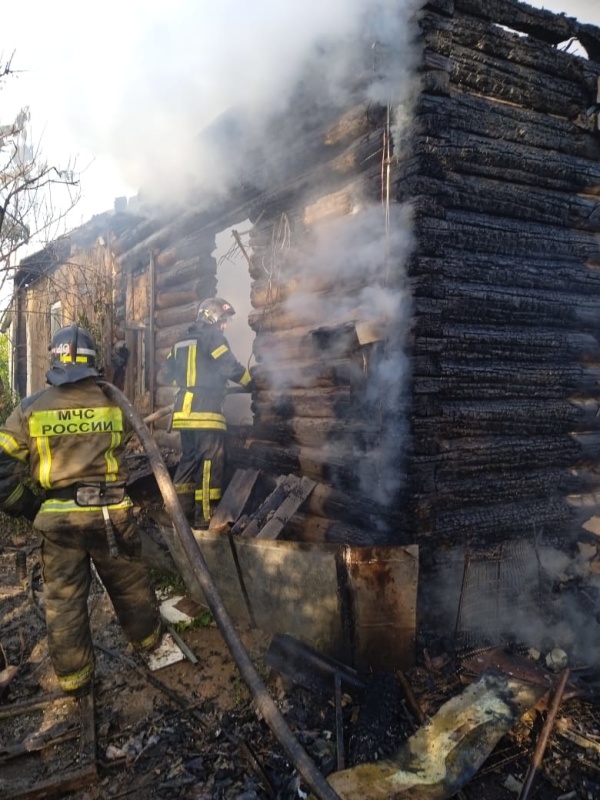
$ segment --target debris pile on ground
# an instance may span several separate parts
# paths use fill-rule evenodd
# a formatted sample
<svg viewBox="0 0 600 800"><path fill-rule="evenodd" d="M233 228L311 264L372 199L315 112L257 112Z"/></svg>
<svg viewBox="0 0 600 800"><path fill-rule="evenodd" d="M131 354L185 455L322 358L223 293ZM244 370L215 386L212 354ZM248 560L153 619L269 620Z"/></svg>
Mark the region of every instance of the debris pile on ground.
<svg viewBox="0 0 600 800"><path fill-rule="evenodd" d="M0 552L0 598L3 610L0 646L0 796L8 798L27 797L27 787L14 781L15 774L46 787L44 796L83 800L127 797L193 800L289 800L306 796L306 788L259 714L209 613L187 598L176 600L177 592L185 594L183 585L156 573L155 582L171 611L172 629L197 661L186 658L153 672L129 650L101 585L96 582L90 600L93 631L97 646L94 694L92 706L60 697L48 657L42 611L43 597L36 546L30 531L11 529ZM467 728L459 718L453 742L466 741L470 769L458 770L462 800L519 800L564 666L564 655L551 645L545 652L515 647L489 647L458 654L435 651L435 643L418 653L417 666L402 673L381 671L361 677L348 668L287 637L270 637L250 629L242 631L243 640L298 742L344 797L369 796L362 784L354 796L339 776L357 776L361 764L406 766L420 746L439 747L444 737L435 727L457 703L467 702L469 724L473 724L472 687L484 686L496 703L495 686L527 686L537 697L518 721L507 715L488 745L474 760ZM529 797L539 800L593 800L600 797L600 713L597 700L600 676L587 665L572 665ZM431 797L446 797L458 785L452 781ZM93 730L93 755L81 751L90 741L90 723ZM287 654L293 651L296 660L286 668ZM64 714L67 704L75 704L76 712Z"/></svg>

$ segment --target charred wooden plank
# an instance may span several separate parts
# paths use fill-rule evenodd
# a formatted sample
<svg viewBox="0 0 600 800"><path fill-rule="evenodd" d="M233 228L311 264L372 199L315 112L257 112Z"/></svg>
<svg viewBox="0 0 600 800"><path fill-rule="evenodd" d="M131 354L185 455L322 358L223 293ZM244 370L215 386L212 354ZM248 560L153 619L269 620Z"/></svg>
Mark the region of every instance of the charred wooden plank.
<svg viewBox="0 0 600 800"><path fill-rule="evenodd" d="M455 45L453 49L453 70L450 76L450 82L465 91L472 92L519 105L545 113L553 113L572 120L587 110L593 103L591 93L583 86L518 65L514 66L509 62Z"/></svg>
<svg viewBox="0 0 600 800"><path fill-rule="evenodd" d="M435 522L427 533L451 539L458 535L462 541L471 540L488 543L520 535L527 537L534 537L535 533L547 527L559 536L561 531L565 532L573 523L574 513L564 500L553 496L546 498L536 498L523 502L514 502L470 508L458 511L446 512L442 508L436 509Z"/></svg>
<svg viewBox="0 0 600 800"><path fill-rule="evenodd" d="M477 438L488 436L533 436L556 435L571 436L577 428L577 421L582 417L568 403L552 400L544 402L528 397L514 399L500 400L445 401L442 405L443 413L437 417L413 418L413 434L416 441L425 443L430 440L437 442L444 439ZM586 424L581 430L589 430Z"/></svg>
<svg viewBox="0 0 600 800"><path fill-rule="evenodd" d="M234 523L243 513L260 474L258 470L246 469L248 470L236 470L232 479L228 485L211 520L209 529L216 530L223 529L230 523Z"/></svg>
<svg viewBox="0 0 600 800"><path fill-rule="evenodd" d="M461 15L455 21L453 32L453 45L458 48L459 56L464 49L477 64L477 56L489 57L489 63L508 72L513 70L524 78L532 74L517 68L526 68L534 73L541 73L544 79L551 77L575 84L571 89L571 100L586 87L586 75L584 71L584 59L575 57L541 41L521 36L512 30L507 30L493 21ZM477 71L477 65L472 68Z"/></svg>
<svg viewBox="0 0 600 800"><path fill-rule="evenodd" d="M441 324L433 335L427 335L425 326L419 328L419 334L414 341L413 352L416 356L443 354L451 359L460 356L468 360L481 359L498 359L512 361L540 361L547 358L550 350L554 361L576 360L582 357L600 359L600 344L598 338L591 333L581 333L565 330L530 328L479 326L457 323L455 324Z"/></svg>
<svg viewBox="0 0 600 800"><path fill-rule="evenodd" d="M568 470L556 469L531 472L526 470L518 471L513 474L500 474L488 473L485 480L475 477L458 481L437 481L435 491L431 495L415 493L414 498L417 503L434 497L437 506L449 512L487 504L492 505L511 502L517 497L521 500L558 496L575 490L578 484L577 479L569 474Z"/></svg>
<svg viewBox="0 0 600 800"><path fill-rule="evenodd" d="M435 480L477 475L490 468L495 472L500 472L523 468L534 461L549 467L570 467L585 457L586 447L560 432L543 436L519 436L508 433L503 436L471 436L460 439L429 439L423 443L416 439L411 465L422 491L435 491Z"/></svg>
<svg viewBox="0 0 600 800"><path fill-rule="evenodd" d="M507 257L499 253L474 253L465 251L461 253L449 254L443 258L435 258L420 256L412 261L409 266L409 273L414 276L419 275L430 275L436 281L446 277L457 282L476 284L519 287L523 289L538 289L542 286L549 290L579 293L596 293L600 291L600 270L595 260L585 261L568 257L555 259L551 254L540 257L534 255ZM435 321L432 316L431 323L424 324L423 331L435 331Z"/></svg>
<svg viewBox="0 0 600 800"><path fill-rule="evenodd" d="M497 101L492 98L477 97L452 90L449 98L441 98L421 93L415 111L420 132L442 138L451 128L483 137L521 144L547 151L549 155L562 153L583 159L596 160L600 159L600 143L589 122L570 120Z"/></svg>
<svg viewBox="0 0 600 800"><path fill-rule="evenodd" d="M504 385L503 394L508 395L512 386L524 384L533 396L547 385L561 386L566 396L579 388L582 393L585 387L593 391L600 377L600 366L593 365L581 365L553 360L549 363L550 350L544 359L540 359L537 363L518 360L482 359L468 359L460 360L448 358L441 359L419 356L414 359L414 373L416 377L439 378L442 385L445 379L449 386L454 382L463 383L466 388L471 384Z"/></svg>
<svg viewBox="0 0 600 800"><path fill-rule="evenodd" d="M525 293L509 286L498 287L448 281L441 282L437 285L416 279L414 283L417 313L426 307L425 298L435 299L435 305L443 320L451 321L468 320L474 325L483 324L501 326L510 320L509 324L516 326L532 323L548 328L554 323L557 328L571 327L575 330L585 331L589 327L596 331L600 315L600 310L594 298L577 292L556 292L552 290L530 289ZM480 305L469 310L475 302Z"/></svg>
<svg viewBox="0 0 600 800"><path fill-rule="evenodd" d="M257 539L273 540L277 538L290 518L298 509L310 494L316 485L315 481L306 477L297 479L289 486L287 494L283 501L256 534Z"/></svg>
<svg viewBox="0 0 600 800"><path fill-rule="evenodd" d="M419 155L428 157L432 164L438 163L437 176L434 168L419 167L426 174L440 178L448 171L500 180L508 184L512 183L572 193L585 192L593 196L598 196L600 184L600 165L595 161L553 152L530 146L527 142L507 142L454 129L450 129L436 138L430 136L418 145ZM398 178L403 177L401 170Z"/></svg>
<svg viewBox="0 0 600 800"><path fill-rule="evenodd" d="M292 475L280 476L274 489L264 500L256 510L248 517L240 518L234 525L231 530L232 535L240 534L247 538L255 538L258 533L287 497L292 487L297 483L299 479Z"/></svg>
<svg viewBox="0 0 600 800"><path fill-rule="evenodd" d="M411 200L414 205L419 196L435 198L435 202L447 209L480 213L512 219L579 229L597 231L600 226L600 201L596 196L572 195L550 189L503 183L483 177L466 176L448 171L445 181L426 177L405 179L399 182L396 196L400 202Z"/></svg>
<svg viewBox="0 0 600 800"><path fill-rule="evenodd" d="M448 210L444 220L421 218L415 220L415 227L420 237L420 255L454 254L458 251L487 254L497 253L501 256L529 257L538 259L551 258L577 258L583 261L600 262L600 243L592 232L573 231L531 222L527 225L525 237L523 228L517 221L477 214Z"/></svg>
<svg viewBox="0 0 600 800"><path fill-rule="evenodd" d="M576 19L562 14L558 15L544 9L537 9L527 3L516 0L488 0L484 3L474 0L455 0L455 10L459 12L500 24L527 34L542 41L556 45L574 36L579 37L586 32L588 26L578 23ZM597 42L600 37L600 33L596 28L596 35L593 40Z"/></svg>
<svg viewBox="0 0 600 800"><path fill-rule="evenodd" d="M296 513L287 523L285 532L292 540L316 543L328 543L351 544L359 546L371 546L375 543L383 543L389 541L388 537L382 530L374 530L371 525L367 529L336 519L332 519L300 513Z"/></svg>

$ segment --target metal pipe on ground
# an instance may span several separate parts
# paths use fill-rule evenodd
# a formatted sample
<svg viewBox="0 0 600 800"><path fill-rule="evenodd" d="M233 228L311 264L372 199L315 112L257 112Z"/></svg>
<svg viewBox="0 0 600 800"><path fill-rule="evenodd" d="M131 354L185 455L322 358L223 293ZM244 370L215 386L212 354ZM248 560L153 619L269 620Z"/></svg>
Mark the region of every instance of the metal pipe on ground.
<svg viewBox="0 0 600 800"><path fill-rule="evenodd" d="M191 565L204 593L207 603L223 637L240 672L253 697L255 704L273 733L308 786L319 800L340 800L339 796L327 782L314 763L292 734L283 716L271 697L244 647L219 594L194 535L180 504L158 446L143 422L126 397L118 388L107 382L99 382L107 396L117 404L136 432L147 454L167 511L171 517L176 535Z"/></svg>

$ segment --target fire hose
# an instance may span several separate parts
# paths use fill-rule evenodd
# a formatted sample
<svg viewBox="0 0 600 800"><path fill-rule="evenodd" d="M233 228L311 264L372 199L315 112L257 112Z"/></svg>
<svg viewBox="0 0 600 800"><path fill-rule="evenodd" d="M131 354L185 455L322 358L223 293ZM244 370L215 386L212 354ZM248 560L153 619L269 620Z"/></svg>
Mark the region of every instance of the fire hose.
<svg viewBox="0 0 600 800"><path fill-rule="evenodd" d="M144 423L124 394L112 384L101 381L100 385L107 396L117 404L137 434L147 454L167 511L172 519L175 533L199 582L210 610L241 674L252 695L258 710L307 785L319 800L340 800L339 796L327 782L322 774L291 732L282 714L268 692L245 648L223 603L189 523L180 504L169 474L157 444Z"/></svg>

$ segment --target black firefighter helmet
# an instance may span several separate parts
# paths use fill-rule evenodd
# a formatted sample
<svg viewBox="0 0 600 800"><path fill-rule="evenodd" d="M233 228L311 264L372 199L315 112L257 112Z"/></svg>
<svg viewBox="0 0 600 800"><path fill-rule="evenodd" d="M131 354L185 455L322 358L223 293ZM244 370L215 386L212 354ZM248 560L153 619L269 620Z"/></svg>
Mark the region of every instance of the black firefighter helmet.
<svg viewBox="0 0 600 800"><path fill-rule="evenodd" d="M98 377L100 373L96 368L96 346L93 338L88 330L75 324L59 329L54 335L50 346L51 356L51 366L46 375L47 381L54 386L77 382L89 377Z"/></svg>
<svg viewBox="0 0 600 800"><path fill-rule="evenodd" d="M203 322L209 324L219 324L226 321L235 314L234 308L225 299L218 297L211 297L202 301L199 305L197 317L197 322Z"/></svg>

